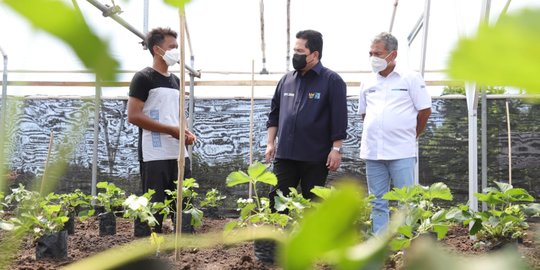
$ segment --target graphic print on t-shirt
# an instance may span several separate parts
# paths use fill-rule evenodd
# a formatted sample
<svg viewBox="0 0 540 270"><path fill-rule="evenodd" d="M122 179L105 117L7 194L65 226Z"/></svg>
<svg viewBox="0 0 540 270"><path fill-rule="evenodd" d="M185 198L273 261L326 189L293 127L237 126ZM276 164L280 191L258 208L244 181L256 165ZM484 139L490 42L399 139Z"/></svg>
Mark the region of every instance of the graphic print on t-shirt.
<svg viewBox="0 0 540 270"><path fill-rule="evenodd" d="M153 147L158 148L159 148L163 145L161 145L160 133L158 132L152 132L152 143ZM159 110L155 109L149 111L149 116L154 120L159 122Z"/></svg>

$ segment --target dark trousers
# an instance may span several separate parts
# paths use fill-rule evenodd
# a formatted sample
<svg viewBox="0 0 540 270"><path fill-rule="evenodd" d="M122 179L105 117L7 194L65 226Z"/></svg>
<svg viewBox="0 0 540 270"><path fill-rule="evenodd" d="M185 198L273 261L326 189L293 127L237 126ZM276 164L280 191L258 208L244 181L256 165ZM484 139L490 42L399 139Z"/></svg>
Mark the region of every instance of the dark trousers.
<svg viewBox="0 0 540 270"><path fill-rule="evenodd" d="M152 188L155 192L152 197L151 202L164 202L165 199L171 199L165 192L166 189L173 191L177 188L174 183L178 178L178 164L177 160L160 160L156 161L140 162L142 188L142 192L145 193ZM185 162L184 179L191 178L190 159L186 156ZM161 233L164 216L159 214L154 215L158 222L160 224L154 228L156 232ZM176 204L172 207L175 208Z"/></svg>
<svg viewBox="0 0 540 270"><path fill-rule="evenodd" d="M326 166L326 162L312 162L283 159L275 159L273 172L276 174L278 181L277 185L273 187L269 194L270 205L272 210L274 210L274 197L277 196L276 190L280 190L285 195L289 194L290 190L288 189L291 187L298 188L299 185L304 198L308 199L312 199L315 195L309 191L315 186L325 186L327 175L328 177L328 169Z"/></svg>

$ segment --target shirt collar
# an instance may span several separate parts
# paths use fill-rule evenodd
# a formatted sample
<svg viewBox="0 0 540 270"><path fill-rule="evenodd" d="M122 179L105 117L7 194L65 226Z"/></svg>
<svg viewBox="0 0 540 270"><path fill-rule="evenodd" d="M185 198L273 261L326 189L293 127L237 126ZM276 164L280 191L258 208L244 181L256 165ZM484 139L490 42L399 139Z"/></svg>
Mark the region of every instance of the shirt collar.
<svg viewBox="0 0 540 270"><path fill-rule="evenodd" d="M402 75L404 71L404 70L396 61L396 65L394 67L393 71L389 73L386 77L387 79L391 74L395 73L399 76L403 76ZM384 77L378 73L376 73L377 78L386 78Z"/></svg>
<svg viewBox="0 0 540 270"><path fill-rule="evenodd" d="M310 71L314 71L317 75L321 75L320 74L323 68L323 66L320 60L319 61L319 62L307 72L306 73L307 75ZM299 72L295 70L294 73L295 77L296 76L300 73Z"/></svg>

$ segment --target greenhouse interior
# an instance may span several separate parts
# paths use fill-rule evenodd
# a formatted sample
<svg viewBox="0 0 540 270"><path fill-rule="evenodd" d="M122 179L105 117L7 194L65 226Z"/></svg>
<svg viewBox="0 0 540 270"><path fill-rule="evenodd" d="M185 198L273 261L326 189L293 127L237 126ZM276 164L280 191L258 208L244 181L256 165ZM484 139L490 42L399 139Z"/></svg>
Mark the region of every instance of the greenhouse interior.
<svg viewBox="0 0 540 270"><path fill-rule="evenodd" d="M1 137L0 214L0 269L540 269L540 79L540 2L532 0L433 1L211 0L62 0L4 0L0 2L0 51L2 55ZM400 124L406 112L390 112L376 125L367 113L398 109L390 106L398 94L413 106L413 147L410 184L401 185L388 164L388 191L375 195L373 163L393 164L403 158L367 158L372 141L388 140L388 153L396 153L404 147L387 138L409 138L408 131L392 127L372 135L384 123ZM387 78L405 78L404 66L422 85L408 89L389 89L377 101L371 94L387 86ZM136 78L148 70L167 78L167 86L139 90ZM318 86L327 69L340 86L330 83L327 92L302 93ZM173 121L175 135L140 121ZM158 147L174 157L151 159L147 145ZM324 161L312 161L320 137L325 138ZM172 107L174 120L157 120L156 110L146 106L157 106L158 114ZM425 96L429 106L419 108L412 88ZM316 115L311 103L321 97L324 116ZM176 93L151 103L163 87ZM384 211L389 218L378 231L378 211ZM165 38L154 40L147 38L159 28L165 31ZM320 48L304 35L321 33ZM315 171L321 166L324 172L322 182L308 179L320 177ZM377 44L383 44L384 58L377 54ZM385 66L375 71L375 60L383 61ZM158 46L169 42L174 46L165 50ZM338 138L333 132L343 123ZM137 91L147 91L142 100ZM303 55L304 65L296 66ZM425 120L420 113L429 110Z"/></svg>

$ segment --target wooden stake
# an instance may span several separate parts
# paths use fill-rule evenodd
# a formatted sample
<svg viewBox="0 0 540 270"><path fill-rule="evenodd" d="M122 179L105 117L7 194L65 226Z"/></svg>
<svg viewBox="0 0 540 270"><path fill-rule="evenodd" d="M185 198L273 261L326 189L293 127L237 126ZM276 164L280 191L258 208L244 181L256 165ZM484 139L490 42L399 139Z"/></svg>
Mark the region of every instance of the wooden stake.
<svg viewBox="0 0 540 270"><path fill-rule="evenodd" d="M183 200L182 191L184 174L185 160L185 93L185 28L185 10L183 5L179 6L180 28L180 38L179 42L180 52L180 71L179 108L179 145L178 168L177 200L176 211L175 242L175 257L177 261L180 259L179 245L181 237L181 231L183 206L182 201Z"/></svg>
<svg viewBox="0 0 540 270"><path fill-rule="evenodd" d="M47 158L45 164L44 171L40 188L40 194L44 195L43 192L44 192L44 188L47 176L47 171L52 149L54 135L53 131L51 131L50 138L50 142L49 142Z"/></svg>

